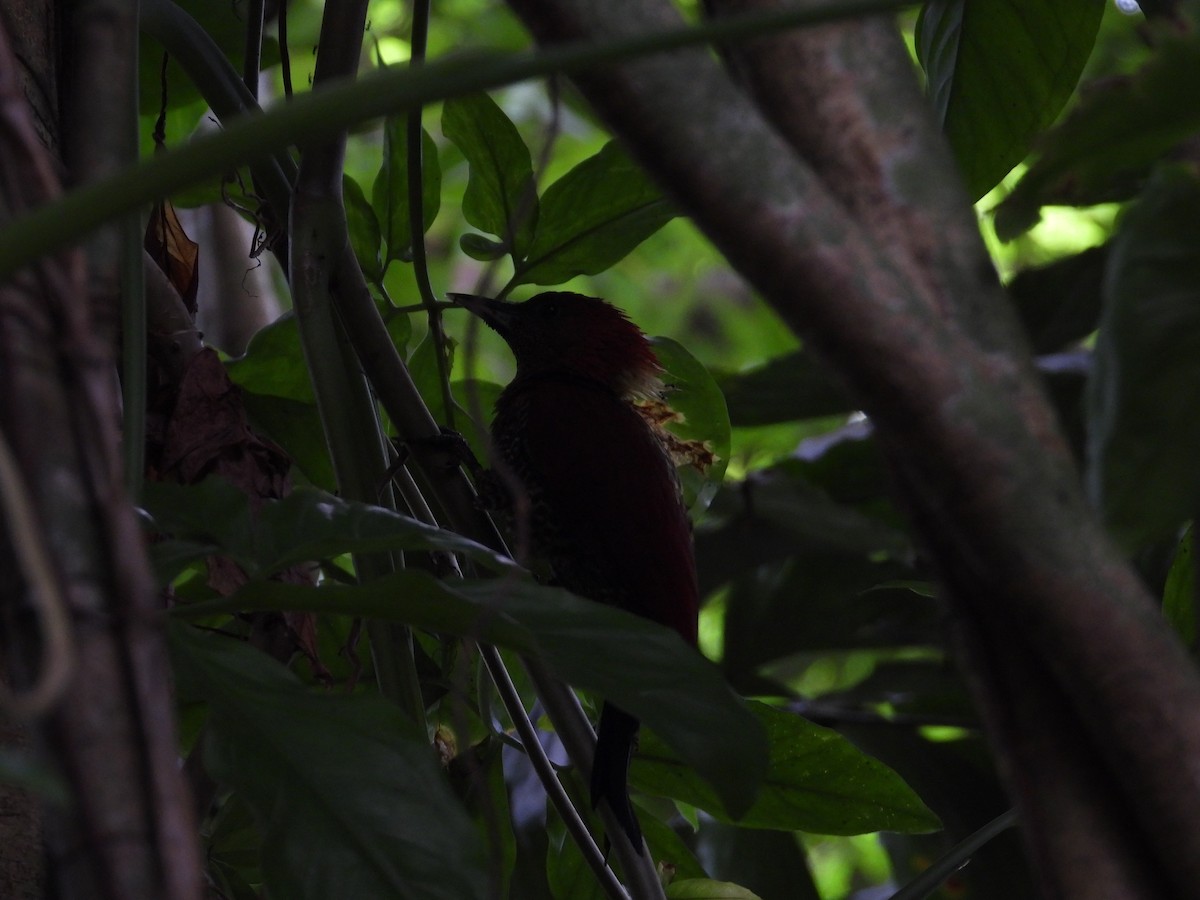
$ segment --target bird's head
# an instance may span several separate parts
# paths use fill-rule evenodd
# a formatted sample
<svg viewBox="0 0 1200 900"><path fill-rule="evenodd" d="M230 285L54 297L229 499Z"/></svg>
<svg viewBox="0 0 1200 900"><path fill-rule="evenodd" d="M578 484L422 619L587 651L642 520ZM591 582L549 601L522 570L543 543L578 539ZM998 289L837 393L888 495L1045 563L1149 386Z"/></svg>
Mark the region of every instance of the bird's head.
<svg viewBox="0 0 1200 900"><path fill-rule="evenodd" d="M517 378L560 372L594 380L623 396L652 397L661 391L661 366L644 334L624 313L601 299L568 292L545 292L519 304L466 294L448 294L452 301L476 314L508 343L517 361Z"/></svg>

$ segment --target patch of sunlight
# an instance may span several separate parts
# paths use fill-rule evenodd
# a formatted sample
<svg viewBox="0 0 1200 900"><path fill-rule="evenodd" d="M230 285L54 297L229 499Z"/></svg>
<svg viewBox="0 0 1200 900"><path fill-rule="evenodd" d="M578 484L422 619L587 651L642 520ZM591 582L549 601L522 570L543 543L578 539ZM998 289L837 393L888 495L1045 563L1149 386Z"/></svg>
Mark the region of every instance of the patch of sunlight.
<svg viewBox="0 0 1200 900"><path fill-rule="evenodd" d="M714 595L702 608L699 615L698 634L698 644L701 651L706 657L715 661L722 659L724 651L724 620L728 587L724 587Z"/></svg>
<svg viewBox="0 0 1200 900"><path fill-rule="evenodd" d="M373 56L383 65L400 65L408 62L411 56L411 46L408 40L389 35L380 35L375 39Z"/></svg>
<svg viewBox="0 0 1200 900"><path fill-rule="evenodd" d="M811 874L820 896L825 900L842 900L854 891L867 885L879 885L888 882L892 875L890 860L876 833L845 837L802 835L802 840L807 850Z"/></svg>

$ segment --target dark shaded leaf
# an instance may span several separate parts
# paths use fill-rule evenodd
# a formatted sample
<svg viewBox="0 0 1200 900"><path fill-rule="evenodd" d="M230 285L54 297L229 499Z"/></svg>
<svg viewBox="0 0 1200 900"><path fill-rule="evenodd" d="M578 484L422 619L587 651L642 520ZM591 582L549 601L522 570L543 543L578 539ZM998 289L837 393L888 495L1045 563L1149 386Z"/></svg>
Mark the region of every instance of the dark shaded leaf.
<svg viewBox="0 0 1200 900"><path fill-rule="evenodd" d="M445 583L420 570L406 570L359 586L327 585L315 589L271 582L253 583L233 597L177 608L180 613L198 615L237 610L285 610L342 613L405 623L415 627L462 636L540 657L560 679L608 699L642 720L707 781L730 814L739 814L752 804L765 770L766 756L762 726L731 691L716 668L670 630L630 613L582 599L562 590L512 578Z"/></svg>
<svg viewBox="0 0 1200 900"><path fill-rule="evenodd" d="M1042 205L1061 204L1088 205L1131 197L1144 181L1152 165L1200 128L1200 105L1178 101L1180 97L1200 96L1200 38L1165 37L1150 61L1132 77L1112 80L1087 90L1072 113L1041 139L1038 155L1015 188L996 210L995 229L1002 241L1012 239L1037 223Z"/></svg>
<svg viewBox="0 0 1200 900"><path fill-rule="evenodd" d="M1052 353L1080 341L1098 327L1101 308L1101 284L1108 257L1108 247L1095 247L1043 266L1027 269L1017 274L1009 283L1007 287L1036 353Z"/></svg>
<svg viewBox="0 0 1200 900"><path fill-rule="evenodd" d="M832 375L806 351L796 351L772 360L764 365L747 372L717 376L725 396L733 426L758 426L852 412L857 406Z"/></svg>
<svg viewBox="0 0 1200 900"><path fill-rule="evenodd" d="M972 199L980 198L1026 156L1036 135L1053 122L1072 92L1093 47L1105 5L1097 0L1064 0L1051 4L1038 0L989 0L985 4L968 0L927 0L917 25L916 42L919 58L926 73L930 99L954 150Z"/></svg>
<svg viewBox="0 0 1200 900"><path fill-rule="evenodd" d="M1200 418L1195 413L1200 390L1200 180L1180 171L1159 171L1139 201L1129 209L1113 241L1105 280L1104 307L1087 396L1089 431L1087 484L1091 497L1119 542L1129 550L1168 536L1195 512L1200 495Z"/></svg>
<svg viewBox="0 0 1200 900"><path fill-rule="evenodd" d="M819 900L819 895L809 872L803 849L793 833L741 828L715 820L705 820L694 839L699 854L709 861L713 878L725 883L731 882L755 893L748 895L793 900ZM678 889L669 885L668 898L677 897L671 890L689 891L707 888L713 884L683 882Z"/></svg>
<svg viewBox="0 0 1200 900"><path fill-rule="evenodd" d="M343 175L343 195L350 241L356 257L368 281L378 281L383 275L383 261L380 254L381 242L381 232L379 222L375 212L357 181L348 175Z"/></svg>
<svg viewBox="0 0 1200 900"><path fill-rule="evenodd" d="M204 747L204 763L214 778L242 795L254 810L263 835L262 869L272 896L318 900L341 896L363 899L405 896L459 900L484 896L480 846L473 826L449 790L426 737L395 706L375 697L320 694L310 691L283 666L234 639L200 633L186 625L174 624L169 633L176 675L188 694L204 697L211 712Z"/></svg>
<svg viewBox="0 0 1200 900"><path fill-rule="evenodd" d="M741 685L765 664L816 651L940 645L943 639L943 608L928 593L928 584L914 580L911 570L899 564L873 561L870 557L810 552L789 557L786 561L747 572L732 583L726 599L724 668L734 684Z"/></svg>
<svg viewBox="0 0 1200 900"><path fill-rule="evenodd" d="M410 258L413 237L410 221L407 148L405 130L407 117L398 116L385 119L383 161L373 184L371 201L380 229L385 249L384 266L394 260ZM423 225L426 232L439 212L441 195L441 172L436 144L424 129L422 135L422 198Z"/></svg>
<svg viewBox="0 0 1200 900"><path fill-rule="evenodd" d="M719 882L708 879L687 879L673 882L666 887L667 900L762 900L758 895L739 885L727 882Z"/></svg>
<svg viewBox="0 0 1200 900"><path fill-rule="evenodd" d="M596 274L612 266L678 214L641 169L613 142L609 142L600 152L578 164L544 192L537 229L527 255L520 260L508 288L521 284L558 285L578 275Z"/></svg>
<svg viewBox="0 0 1200 900"><path fill-rule="evenodd" d="M242 401L253 426L283 448L289 455L294 466L298 468L313 486L329 491L336 491L336 480L316 405L281 397L267 396L243 389Z"/></svg>
<svg viewBox="0 0 1200 900"><path fill-rule="evenodd" d="M441 381L441 372L437 361L438 345L434 338L433 332L429 331L410 355L407 365L414 384L437 421L443 424L448 422L445 409L445 404ZM445 340L446 364L446 371L450 372L453 366L454 355L457 344L455 340L447 336Z"/></svg>
<svg viewBox="0 0 1200 900"><path fill-rule="evenodd" d="M461 236L459 240L460 247L466 255L478 261L488 262L499 259L507 253L507 247L503 242L490 240L479 233L468 233Z"/></svg>
<svg viewBox="0 0 1200 900"><path fill-rule="evenodd" d="M463 215L470 224L499 238L518 260L527 252L539 216L537 196L530 153L510 119L486 93L448 99L443 106L442 133L461 150L469 165L468 185L463 200Z"/></svg>
<svg viewBox="0 0 1200 900"><path fill-rule="evenodd" d="M240 564L250 578L263 578L301 562L331 558L346 553L363 553L396 550L426 550L461 553L496 570L515 568L509 559L469 540L378 506L346 501L320 490L299 487L281 501L264 501L255 515L245 495L220 479L209 479L198 485L147 484L143 500L157 528L174 536L213 544Z"/></svg>
<svg viewBox="0 0 1200 900"><path fill-rule="evenodd" d="M750 708L766 729L771 753L765 782L757 800L743 816L733 817L741 827L847 835L877 831L928 832L940 829L940 821L893 770L861 752L836 732L814 724L801 717L758 702L750 702ZM709 787L698 780L653 733L643 735L631 772L631 782L650 793L663 794L700 807L723 822L731 819Z"/></svg>

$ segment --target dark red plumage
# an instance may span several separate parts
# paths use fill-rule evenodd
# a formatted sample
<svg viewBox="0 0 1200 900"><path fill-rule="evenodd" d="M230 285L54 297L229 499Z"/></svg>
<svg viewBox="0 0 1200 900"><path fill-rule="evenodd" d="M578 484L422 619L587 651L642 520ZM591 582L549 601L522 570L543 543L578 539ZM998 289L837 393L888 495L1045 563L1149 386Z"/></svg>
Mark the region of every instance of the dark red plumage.
<svg viewBox="0 0 1200 900"><path fill-rule="evenodd" d="M465 295L450 295L504 337L516 356L517 374L498 399L492 430L495 451L521 483L530 500L530 530L535 554L549 562L557 582L582 596L615 605L673 628L691 644L696 642L698 594L690 528L671 460L656 433L631 402L661 389L659 363L643 333L618 310L600 299L553 291L518 304ZM604 798L639 851L642 835L628 798L627 773L638 720L606 703L601 717L591 783L593 804Z"/></svg>

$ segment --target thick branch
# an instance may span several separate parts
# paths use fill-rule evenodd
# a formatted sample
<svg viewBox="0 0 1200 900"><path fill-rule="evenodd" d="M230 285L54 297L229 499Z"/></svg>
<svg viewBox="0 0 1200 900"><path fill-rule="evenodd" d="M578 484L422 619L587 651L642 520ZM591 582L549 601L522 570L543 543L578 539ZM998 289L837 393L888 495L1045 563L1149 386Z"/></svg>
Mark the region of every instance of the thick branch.
<svg viewBox="0 0 1200 900"><path fill-rule="evenodd" d="M200 895L200 868L193 823L178 769L167 663L156 595L133 510L121 491L112 350L90 320L81 254L66 251L0 285L0 379L6 387L0 407L0 426L14 451L37 509L43 541L51 554L73 622L76 673L65 696L51 714L31 724L73 790L73 805L69 812L49 810L45 835L57 897L192 900ZM14 64L0 33L0 173L0 218L54 197L59 190L48 155L35 139L13 79ZM13 681L20 687L33 679L29 656L42 638L29 612L28 585L12 578L0 593L0 607L10 626L1 630ZM122 24L132 32L132 18Z"/></svg>

